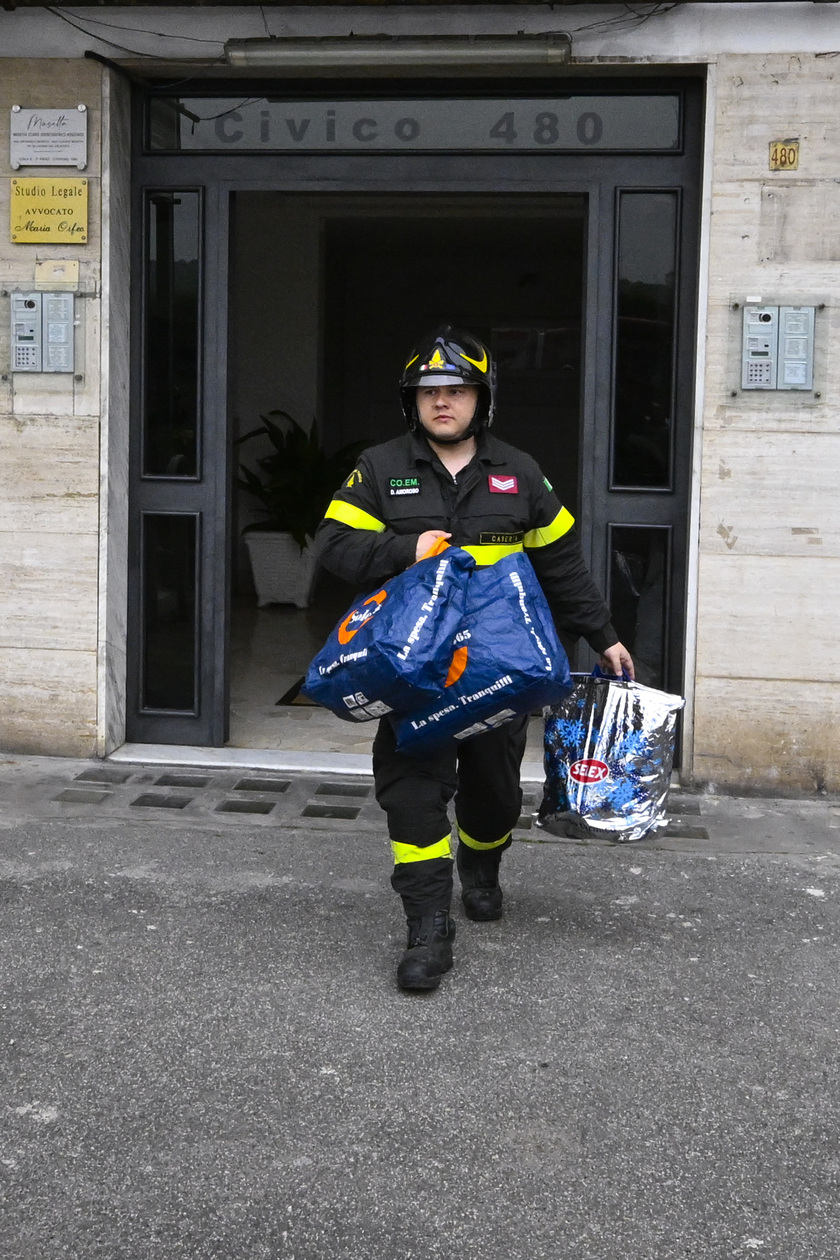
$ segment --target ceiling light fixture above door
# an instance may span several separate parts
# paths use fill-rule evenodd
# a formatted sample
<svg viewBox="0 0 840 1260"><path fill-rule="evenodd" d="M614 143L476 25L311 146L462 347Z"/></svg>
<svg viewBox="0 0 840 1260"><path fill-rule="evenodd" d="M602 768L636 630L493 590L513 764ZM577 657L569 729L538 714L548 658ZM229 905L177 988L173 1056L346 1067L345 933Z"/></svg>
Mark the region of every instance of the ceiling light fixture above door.
<svg viewBox="0 0 840 1260"><path fill-rule="evenodd" d="M564 33L502 36L365 36L279 37L229 40L225 45L225 57L230 66L240 69L274 69L290 75L313 76L328 72L332 74L397 74L447 75L457 68L466 73L539 72L569 64L571 57L571 37Z"/></svg>

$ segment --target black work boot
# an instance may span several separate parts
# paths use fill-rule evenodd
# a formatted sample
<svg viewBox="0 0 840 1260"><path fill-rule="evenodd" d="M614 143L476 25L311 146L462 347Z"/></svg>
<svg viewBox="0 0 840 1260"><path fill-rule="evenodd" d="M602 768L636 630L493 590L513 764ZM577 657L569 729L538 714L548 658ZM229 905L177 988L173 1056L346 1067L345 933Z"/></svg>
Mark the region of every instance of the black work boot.
<svg viewBox="0 0 840 1260"><path fill-rule="evenodd" d="M427 912L423 917L412 917L407 920L408 930L407 948L398 966L397 979L401 988L408 990L432 990L437 988L444 973L453 967L452 943L455 936L456 928L446 909Z"/></svg>
<svg viewBox="0 0 840 1260"><path fill-rule="evenodd" d="M499 870L502 853L501 848L487 851L474 850L459 840L456 858L462 889L462 900L466 916L473 921L489 921L501 918L503 897L499 882Z"/></svg>

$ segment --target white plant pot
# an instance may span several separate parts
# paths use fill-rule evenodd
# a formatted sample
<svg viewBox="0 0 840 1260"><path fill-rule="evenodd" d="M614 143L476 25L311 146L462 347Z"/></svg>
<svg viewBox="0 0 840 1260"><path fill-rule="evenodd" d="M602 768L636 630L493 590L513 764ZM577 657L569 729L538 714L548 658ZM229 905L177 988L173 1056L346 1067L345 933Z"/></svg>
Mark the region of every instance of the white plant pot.
<svg viewBox="0 0 840 1260"><path fill-rule="evenodd" d="M243 535L249 553L259 608L274 603L290 603L301 609L309 606L317 570L317 563L311 538L302 551L290 533L265 531L251 531Z"/></svg>

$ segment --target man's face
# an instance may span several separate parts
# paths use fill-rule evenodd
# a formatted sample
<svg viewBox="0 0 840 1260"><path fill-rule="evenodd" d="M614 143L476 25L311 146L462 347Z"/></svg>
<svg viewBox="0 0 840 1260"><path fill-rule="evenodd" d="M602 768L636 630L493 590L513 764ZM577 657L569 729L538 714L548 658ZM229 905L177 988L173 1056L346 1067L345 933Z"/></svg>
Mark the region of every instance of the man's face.
<svg viewBox="0 0 840 1260"><path fill-rule="evenodd" d="M429 438L433 441L437 438L449 439L462 437L471 423L478 401L478 387L471 385L454 385L450 386L421 386L416 389L417 410L421 424Z"/></svg>

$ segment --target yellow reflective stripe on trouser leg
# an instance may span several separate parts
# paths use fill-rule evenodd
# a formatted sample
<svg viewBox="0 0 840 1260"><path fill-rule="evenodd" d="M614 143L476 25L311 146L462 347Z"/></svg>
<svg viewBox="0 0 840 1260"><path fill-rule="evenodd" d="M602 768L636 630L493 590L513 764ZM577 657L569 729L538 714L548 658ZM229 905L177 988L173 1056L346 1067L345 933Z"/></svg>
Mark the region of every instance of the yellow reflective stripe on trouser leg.
<svg viewBox="0 0 840 1260"><path fill-rule="evenodd" d="M325 519L334 519L354 528L379 532L383 532L386 527L384 523L365 511L341 500L332 500L325 514Z"/></svg>
<svg viewBox="0 0 840 1260"><path fill-rule="evenodd" d="M391 840L395 864L413 863L436 858L451 858L450 836L446 835L441 841L428 846L422 847Z"/></svg>
<svg viewBox="0 0 840 1260"><path fill-rule="evenodd" d="M564 507L549 525L529 531L524 537L524 545L527 550L548 545L566 534L574 525L574 517Z"/></svg>
<svg viewBox="0 0 840 1260"><path fill-rule="evenodd" d="M524 544L505 545L473 544L465 546L461 549L472 555L478 565L485 566L490 566L509 555L522 552Z"/></svg>
<svg viewBox="0 0 840 1260"><path fill-rule="evenodd" d="M460 840L468 847L477 851L485 851L495 849L506 843L512 833L509 831L502 837L496 841L488 842L481 842L476 840L463 831L459 825L458 832Z"/></svg>

